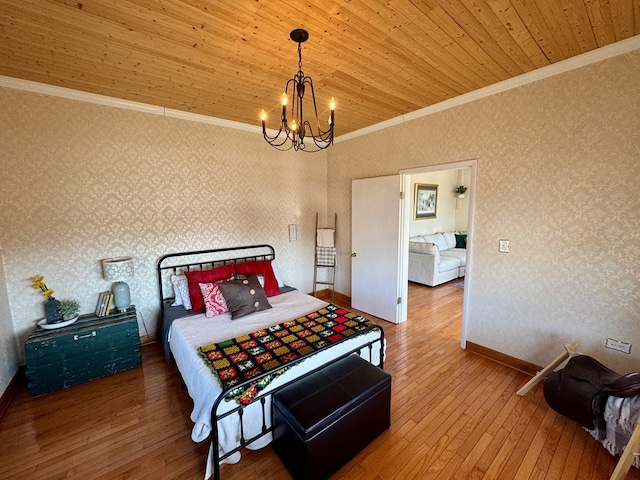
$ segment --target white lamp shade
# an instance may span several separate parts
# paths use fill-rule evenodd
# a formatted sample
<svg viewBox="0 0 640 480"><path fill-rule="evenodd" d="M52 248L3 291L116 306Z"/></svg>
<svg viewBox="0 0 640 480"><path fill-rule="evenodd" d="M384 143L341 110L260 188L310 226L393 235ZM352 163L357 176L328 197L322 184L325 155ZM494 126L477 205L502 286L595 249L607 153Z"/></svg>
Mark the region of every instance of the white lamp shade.
<svg viewBox="0 0 640 480"><path fill-rule="evenodd" d="M114 257L102 261L103 273L104 280L113 281L124 280L132 277L134 273L133 259L130 257Z"/></svg>

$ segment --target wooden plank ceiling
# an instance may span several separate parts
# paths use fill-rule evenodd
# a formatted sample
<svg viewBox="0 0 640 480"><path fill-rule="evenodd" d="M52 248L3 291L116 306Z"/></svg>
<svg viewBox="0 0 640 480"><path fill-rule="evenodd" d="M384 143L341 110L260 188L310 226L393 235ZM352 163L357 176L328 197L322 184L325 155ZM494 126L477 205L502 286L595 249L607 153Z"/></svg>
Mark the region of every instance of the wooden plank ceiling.
<svg viewBox="0 0 640 480"><path fill-rule="evenodd" d="M301 27L309 30L310 40L303 44L303 71L313 78L321 118L328 118L328 101L333 96L337 99L336 132L338 136L551 64L640 33L640 0L176 0L0 0L0 75L19 78L256 125L261 107L269 113L272 127L278 119L280 96L287 80L297 71L297 44L289 39L289 31Z"/></svg>

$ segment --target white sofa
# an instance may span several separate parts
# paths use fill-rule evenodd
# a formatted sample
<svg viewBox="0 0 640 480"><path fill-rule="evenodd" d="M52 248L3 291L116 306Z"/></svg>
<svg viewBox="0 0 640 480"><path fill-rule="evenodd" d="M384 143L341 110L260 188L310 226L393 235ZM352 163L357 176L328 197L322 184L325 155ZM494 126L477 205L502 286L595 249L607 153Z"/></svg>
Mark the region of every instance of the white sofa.
<svg viewBox="0 0 640 480"><path fill-rule="evenodd" d="M409 253L408 280L430 286L435 286L460 277L464 277L466 264L466 234L456 234L456 232L445 232L411 237L409 238Z"/></svg>

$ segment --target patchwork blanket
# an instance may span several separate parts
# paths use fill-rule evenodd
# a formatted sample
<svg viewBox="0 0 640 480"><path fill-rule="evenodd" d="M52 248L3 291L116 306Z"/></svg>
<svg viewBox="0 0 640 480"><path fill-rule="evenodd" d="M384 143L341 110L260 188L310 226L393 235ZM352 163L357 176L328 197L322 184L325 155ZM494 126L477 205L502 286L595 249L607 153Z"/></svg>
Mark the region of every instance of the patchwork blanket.
<svg viewBox="0 0 640 480"><path fill-rule="evenodd" d="M290 362L306 357L352 336L369 330L375 324L370 320L330 303L328 306L295 319L261 330L217 343L206 345L198 348L198 354L220 381L225 391L250 379L256 378L248 387L239 387L228 392L226 400L235 399L242 405L246 405L275 378L286 371ZM261 378L256 377L269 373Z"/></svg>

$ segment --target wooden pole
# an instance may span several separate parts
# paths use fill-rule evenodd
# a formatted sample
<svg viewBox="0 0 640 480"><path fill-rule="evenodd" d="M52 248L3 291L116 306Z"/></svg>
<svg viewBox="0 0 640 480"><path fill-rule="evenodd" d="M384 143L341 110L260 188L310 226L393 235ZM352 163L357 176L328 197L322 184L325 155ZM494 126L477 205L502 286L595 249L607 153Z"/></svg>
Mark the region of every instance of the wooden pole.
<svg viewBox="0 0 640 480"><path fill-rule="evenodd" d="M548 376L548 374L569 357L570 354L576 352L579 345L578 341L570 344L565 345L565 351L556 358L539 372L519 390L515 393L520 396L524 396L541 381Z"/></svg>

